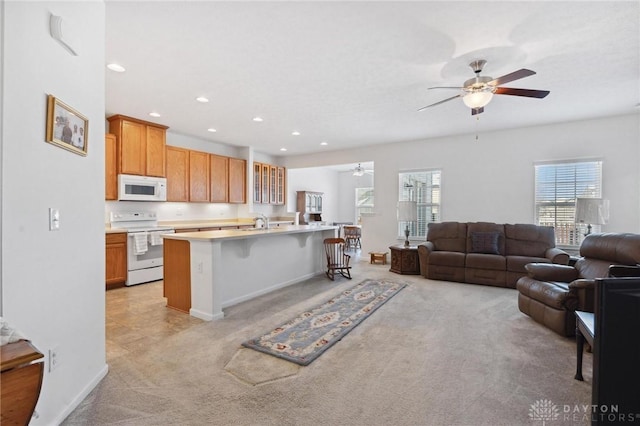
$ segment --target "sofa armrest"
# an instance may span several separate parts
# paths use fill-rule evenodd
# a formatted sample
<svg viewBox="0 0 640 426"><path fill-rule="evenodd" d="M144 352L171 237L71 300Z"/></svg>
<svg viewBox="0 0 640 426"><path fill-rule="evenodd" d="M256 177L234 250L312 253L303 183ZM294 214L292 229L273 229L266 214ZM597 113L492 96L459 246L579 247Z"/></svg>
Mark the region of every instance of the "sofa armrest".
<svg viewBox="0 0 640 426"><path fill-rule="evenodd" d="M420 267L420 272L425 278L428 277L429 257L431 252L435 251L435 247L433 243L429 241L427 241L417 245Z"/></svg>
<svg viewBox="0 0 640 426"><path fill-rule="evenodd" d="M428 241L418 244L418 252L422 251L426 254L427 254L435 250L435 247L433 243L434 242Z"/></svg>
<svg viewBox="0 0 640 426"><path fill-rule="evenodd" d="M577 279L579 275L577 270L572 267L564 265L544 263L530 263L524 266L529 277L541 281L552 281L569 283Z"/></svg>
<svg viewBox="0 0 640 426"><path fill-rule="evenodd" d="M595 280L591 279L577 279L569 284L569 291L577 296L578 305L575 309L588 312L594 312L595 306Z"/></svg>
<svg viewBox="0 0 640 426"><path fill-rule="evenodd" d="M569 261L570 257L568 253L556 247L546 249L545 257L555 264L566 265L570 262Z"/></svg>

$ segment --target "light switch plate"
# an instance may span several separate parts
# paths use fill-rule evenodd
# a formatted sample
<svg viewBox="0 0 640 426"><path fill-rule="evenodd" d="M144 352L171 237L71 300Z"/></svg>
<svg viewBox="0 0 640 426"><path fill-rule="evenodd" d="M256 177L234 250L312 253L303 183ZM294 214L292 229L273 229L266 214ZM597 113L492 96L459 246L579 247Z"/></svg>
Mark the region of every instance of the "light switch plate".
<svg viewBox="0 0 640 426"><path fill-rule="evenodd" d="M52 231L56 231L60 229L60 213L58 209L54 208L49 208L49 230Z"/></svg>

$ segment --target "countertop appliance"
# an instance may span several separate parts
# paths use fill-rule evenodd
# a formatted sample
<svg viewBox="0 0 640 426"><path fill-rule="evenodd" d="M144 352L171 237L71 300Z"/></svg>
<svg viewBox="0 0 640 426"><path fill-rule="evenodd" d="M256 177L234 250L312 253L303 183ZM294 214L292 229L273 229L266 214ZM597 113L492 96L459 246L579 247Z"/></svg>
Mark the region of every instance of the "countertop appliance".
<svg viewBox="0 0 640 426"><path fill-rule="evenodd" d="M132 201L166 201L166 178L120 174L118 176L118 199Z"/></svg>
<svg viewBox="0 0 640 426"><path fill-rule="evenodd" d="M110 212L111 229L123 229L127 231L127 280L125 284L129 286L163 279L163 240L161 234L174 233L174 228L165 226L158 226L156 212L149 212L139 211L135 212Z"/></svg>

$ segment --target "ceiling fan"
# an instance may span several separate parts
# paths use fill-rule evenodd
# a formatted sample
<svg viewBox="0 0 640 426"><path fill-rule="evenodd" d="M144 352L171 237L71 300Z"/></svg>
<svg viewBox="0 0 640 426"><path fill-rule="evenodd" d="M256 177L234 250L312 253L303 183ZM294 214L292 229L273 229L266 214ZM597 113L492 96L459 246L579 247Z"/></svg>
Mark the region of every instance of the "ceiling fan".
<svg viewBox="0 0 640 426"><path fill-rule="evenodd" d="M353 176L359 177L364 175L365 173L372 174L373 174L373 170L369 170L365 169L361 166L361 163L358 163L358 167L357 165L353 170Z"/></svg>
<svg viewBox="0 0 640 426"><path fill-rule="evenodd" d="M481 59L471 62L469 65L476 75L475 77L465 81L462 87L441 86L435 87L431 87L428 89L458 89L462 91L459 94L435 103L431 104L419 109L418 111L441 104L460 97L462 98L465 105L471 108L471 114L476 115L483 112L485 107L491 100L494 94L518 96L537 98L541 99L547 96L551 92L544 90L522 89L514 88L500 87L500 85L536 74L534 71L524 68L494 79L488 76L479 76L487 61Z"/></svg>

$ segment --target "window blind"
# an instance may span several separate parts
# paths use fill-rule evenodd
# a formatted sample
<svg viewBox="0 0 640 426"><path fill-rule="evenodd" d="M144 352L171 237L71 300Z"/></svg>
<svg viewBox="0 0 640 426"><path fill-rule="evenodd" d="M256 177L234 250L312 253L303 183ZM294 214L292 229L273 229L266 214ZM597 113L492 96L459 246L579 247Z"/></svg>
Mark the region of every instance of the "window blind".
<svg viewBox="0 0 640 426"><path fill-rule="evenodd" d="M575 204L577 198L601 198L602 174L602 161L574 161L559 163L535 165L535 212L536 224L556 227L556 244L561 245L577 246L580 242L579 238L581 230L575 223Z"/></svg>
<svg viewBox="0 0 640 426"><path fill-rule="evenodd" d="M409 224L410 233L410 237L421 238L426 238L428 223L440 221L441 194L441 170L426 170L424 171L404 172L399 174L399 201L417 201L417 222ZM398 236L404 235L405 223L398 223Z"/></svg>

